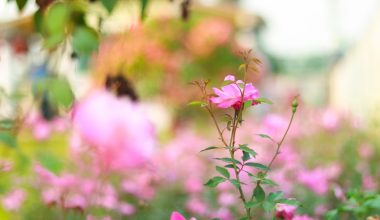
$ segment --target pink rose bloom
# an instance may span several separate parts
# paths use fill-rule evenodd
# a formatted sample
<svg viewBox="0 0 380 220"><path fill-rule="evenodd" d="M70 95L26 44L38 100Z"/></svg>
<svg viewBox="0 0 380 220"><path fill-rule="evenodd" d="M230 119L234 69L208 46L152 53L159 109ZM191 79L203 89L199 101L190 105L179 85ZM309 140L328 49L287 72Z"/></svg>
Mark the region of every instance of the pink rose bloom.
<svg viewBox="0 0 380 220"><path fill-rule="evenodd" d="M21 189L17 189L10 192L3 197L1 201L4 209L8 211L16 211L20 208L24 201L26 196L24 191Z"/></svg>
<svg viewBox="0 0 380 220"><path fill-rule="evenodd" d="M259 91L250 83L245 84L245 91L244 89L239 87L239 84L241 84L244 82L238 81L222 87L221 89L215 88L213 88L214 92L217 96L213 97L209 99L220 108L227 108L232 107L236 109L236 110L240 109L240 108L242 104L242 99L243 89L244 91L244 95L243 102L249 101L253 101L258 98L259 98ZM235 78L231 75L229 75L224 79L230 81ZM257 104L255 101L253 104Z"/></svg>
<svg viewBox="0 0 380 220"><path fill-rule="evenodd" d="M83 140L94 148L99 161L108 169L115 170L123 170L126 168L135 167L141 165L149 159L153 153L155 142L155 138L153 126L148 120L146 116L138 104L134 103L127 98L118 98L106 91L102 90L98 90L93 92L75 107L73 117L73 123L74 127L79 133Z"/></svg>
<svg viewBox="0 0 380 220"><path fill-rule="evenodd" d="M313 220L313 218L309 217L311 216L305 215L297 215L291 220Z"/></svg>
<svg viewBox="0 0 380 220"><path fill-rule="evenodd" d="M276 206L276 217L280 219L287 220L292 220L294 216L295 212L297 208L296 206L293 206L285 204L278 203Z"/></svg>

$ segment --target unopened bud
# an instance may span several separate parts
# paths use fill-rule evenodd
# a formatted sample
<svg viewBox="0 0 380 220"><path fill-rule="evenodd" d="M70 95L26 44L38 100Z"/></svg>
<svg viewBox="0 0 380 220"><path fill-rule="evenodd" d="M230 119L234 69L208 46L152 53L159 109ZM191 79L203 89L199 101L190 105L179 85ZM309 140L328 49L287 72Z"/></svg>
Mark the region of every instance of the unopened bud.
<svg viewBox="0 0 380 220"><path fill-rule="evenodd" d="M294 99L292 102L292 112L295 113L297 111L298 103L297 99Z"/></svg>

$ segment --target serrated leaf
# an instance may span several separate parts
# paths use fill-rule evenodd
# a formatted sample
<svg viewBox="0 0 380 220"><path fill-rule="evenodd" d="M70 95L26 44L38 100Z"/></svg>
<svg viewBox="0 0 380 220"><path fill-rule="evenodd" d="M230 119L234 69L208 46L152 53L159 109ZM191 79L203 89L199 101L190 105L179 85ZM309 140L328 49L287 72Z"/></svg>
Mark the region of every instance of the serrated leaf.
<svg viewBox="0 0 380 220"><path fill-rule="evenodd" d="M211 188L215 187L221 183L225 181L226 181L226 179L222 177L217 176L215 177L214 177L208 180L209 181L204 184L204 185L209 187L213 187Z"/></svg>
<svg viewBox="0 0 380 220"><path fill-rule="evenodd" d="M119 0L101 0L102 5L106 8L109 13L111 13L115 7L118 1Z"/></svg>
<svg viewBox="0 0 380 220"><path fill-rule="evenodd" d="M273 192L269 193L268 197L266 198L270 201L275 201L283 198L284 194L282 191L275 191L277 192Z"/></svg>
<svg viewBox="0 0 380 220"><path fill-rule="evenodd" d="M257 201L260 202L264 201L265 199L265 192L261 186L259 185L257 185L254 190L253 194Z"/></svg>
<svg viewBox="0 0 380 220"><path fill-rule="evenodd" d="M259 98L254 100L257 101L255 102L268 104L273 104L273 102L266 98Z"/></svg>
<svg viewBox="0 0 380 220"><path fill-rule="evenodd" d="M216 166L216 171L222 175L227 178L230 178L230 174L228 170L222 167L218 166Z"/></svg>
<svg viewBox="0 0 380 220"><path fill-rule="evenodd" d="M218 147L214 146L210 146L200 151L201 152L208 151L209 150L218 149Z"/></svg>
<svg viewBox="0 0 380 220"><path fill-rule="evenodd" d="M256 152L248 147L246 146L248 145L239 145L239 148L244 152L246 152L253 156L255 158L257 154Z"/></svg>
<svg viewBox="0 0 380 220"><path fill-rule="evenodd" d="M17 146L17 142L14 136L7 132L0 132L0 142L1 142L7 146L12 148L16 148Z"/></svg>
<svg viewBox="0 0 380 220"><path fill-rule="evenodd" d="M238 189L239 188L241 184L235 179L229 179L229 180L231 183L232 184Z"/></svg>
<svg viewBox="0 0 380 220"><path fill-rule="evenodd" d="M249 162L244 164L247 166L248 166L263 170L265 171L269 169L266 165L261 164L259 163Z"/></svg>
<svg viewBox="0 0 380 220"><path fill-rule="evenodd" d="M244 204L246 208L252 208L256 207L260 205L260 202L254 200L252 201L247 202Z"/></svg>
<svg viewBox="0 0 380 220"><path fill-rule="evenodd" d="M231 163L235 162L236 164L240 164L241 166L241 162L235 159L234 161L232 158L214 158L215 160L219 160L224 162Z"/></svg>

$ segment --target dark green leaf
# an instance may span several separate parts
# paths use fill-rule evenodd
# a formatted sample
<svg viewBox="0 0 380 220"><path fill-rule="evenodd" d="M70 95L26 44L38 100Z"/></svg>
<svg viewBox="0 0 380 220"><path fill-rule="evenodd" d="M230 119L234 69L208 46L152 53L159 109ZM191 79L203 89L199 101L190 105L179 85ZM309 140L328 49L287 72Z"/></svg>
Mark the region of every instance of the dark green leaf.
<svg viewBox="0 0 380 220"><path fill-rule="evenodd" d="M140 5L141 9L140 12L140 16L141 20L144 20L146 16L146 12L149 1L150 0L140 0Z"/></svg>
<svg viewBox="0 0 380 220"><path fill-rule="evenodd" d="M249 160L250 158L250 154L244 151L243 150L242 160L245 161Z"/></svg>
<svg viewBox="0 0 380 220"><path fill-rule="evenodd" d="M16 0L16 1L19 11L22 11L24 8L27 2L27 0Z"/></svg>
<svg viewBox="0 0 380 220"><path fill-rule="evenodd" d="M265 171L269 169L266 165L261 164L259 163L249 162L244 165L252 167L263 170Z"/></svg>
<svg viewBox="0 0 380 220"><path fill-rule="evenodd" d="M218 166L216 166L216 171L220 173L222 175L227 178L230 178L230 174L228 170L222 167Z"/></svg>
<svg viewBox="0 0 380 220"><path fill-rule="evenodd" d="M273 180L265 178L266 179L262 179L261 182L263 184L265 184L273 186L278 186L278 184L273 181Z"/></svg>
<svg viewBox="0 0 380 220"><path fill-rule="evenodd" d="M208 181L208 182L203 185L210 187L215 187L219 184L225 181L226 181L226 179L222 177L216 176L218 177L214 177L209 180Z"/></svg>
<svg viewBox="0 0 380 220"><path fill-rule="evenodd" d="M230 158L214 158L214 159L229 163L235 162L236 164L240 164L241 166L241 162L235 159L236 160L234 160Z"/></svg>
<svg viewBox="0 0 380 220"><path fill-rule="evenodd" d="M12 148L16 148L17 146L17 142L14 136L7 132L0 132L0 142L1 142L7 146Z"/></svg>
<svg viewBox="0 0 380 220"><path fill-rule="evenodd" d="M265 197L265 193L263 189L260 185L259 186L258 184L254 190L253 194L257 201L260 202L264 201Z"/></svg>
<svg viewBox="0 0 380 220"><path fill-rule="evenodd" d="M215 146L212 146L208 147L200 151L201 152L215 149L217 149L219 148Z"/></svg>
<svg viewBox="0 0 380 220"><path fill-rule="evenodd" d="M102 5L106 8L109 13L111 13L115 7L118 1L119 0L101 0Z"/></svg>
<svg viewBox="0 0 380 220"><path fill-rule="evenodd" d="M255 158L257 154L256 152L248 147L246 146L248 145L239 145L239 148L244 152L246 152L250 154Z"/></svg>

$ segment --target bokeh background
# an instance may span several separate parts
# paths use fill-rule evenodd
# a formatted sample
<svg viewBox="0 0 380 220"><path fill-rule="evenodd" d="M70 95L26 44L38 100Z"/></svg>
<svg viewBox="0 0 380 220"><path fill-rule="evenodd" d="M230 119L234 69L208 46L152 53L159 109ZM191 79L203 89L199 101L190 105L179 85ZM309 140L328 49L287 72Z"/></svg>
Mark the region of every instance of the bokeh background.
<svg viewBox="0 0 380 220"><path fill-rule="evenodd" d="M270 175L280 186L269 186L270 190L282 189L287 196L297 198L303 205L296 212L311 219L365 219L380 213L380 171L379 167L380 149L380 2L376 0L204 0L192 1L188 11L182 7L187 1L150 0L142 22L139 1L118 1L110 14L98 1L76 1L70 15L75 24L93 28L97 32L69 35L56 46L36 27L38 18L46 19L47 15L40 16L43 1L27 1L21 12L18 7L21 1L0 1L0 219L169 219L170 213L176 209L188 217L194 216L200 219L237 219L242 210L236 205L239 199L232 185L224 183L213 189L204 188L203 184L214 172L214 157L222 152L198 152L206 147L219 144L216 131L204 110L187 104L202 95L190 82L207 78L212 86L220 86L227 73L242 77L238 69L242 61L240 52L249 49L261 62L255 73L250 73L247 77L273 105L256 105L247 115L238 135L240 141L251 145L259 154L257 161L267 163L276 148L271 143L255 134L266 133L278 140L286 128L291 111L290 102L297 95L300 103L294 124ZM110 79L123 78L138 100L133 103L118 99L103 91ZM270 214L262 212L254 219L271 219ZM90 147L101 142L102 147ZM217 112L221 119L223 112Z"/></svg>

